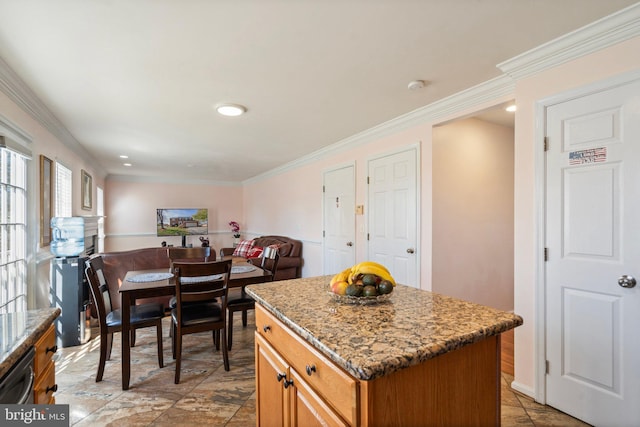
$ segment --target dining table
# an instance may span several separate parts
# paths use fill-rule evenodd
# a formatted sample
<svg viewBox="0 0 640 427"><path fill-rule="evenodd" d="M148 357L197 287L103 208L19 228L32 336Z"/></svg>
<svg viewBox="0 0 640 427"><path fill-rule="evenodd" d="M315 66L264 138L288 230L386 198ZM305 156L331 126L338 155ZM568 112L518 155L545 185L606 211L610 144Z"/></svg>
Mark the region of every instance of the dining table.
<svg viewBox="0 0 640 427"><path fill-rule="evenodd" d="M131 361L130 349L131 345L131 324L130 320L131 308L135 304L137 299L175 295L175 279L169 268L140 270L128 271L119 289L121 300L122 330L122 390L128 390L130 385ZM234 261L228 283L228 288L243 288L248 285L261 283L273 280L271 273L249 263Z"/></svg>

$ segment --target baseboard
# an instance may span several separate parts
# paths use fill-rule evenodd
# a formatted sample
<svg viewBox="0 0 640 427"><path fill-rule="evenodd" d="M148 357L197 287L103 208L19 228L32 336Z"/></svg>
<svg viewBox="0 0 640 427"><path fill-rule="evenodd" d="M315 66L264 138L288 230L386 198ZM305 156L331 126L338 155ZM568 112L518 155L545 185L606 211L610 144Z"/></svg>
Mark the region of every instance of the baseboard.
<svg viewBox="0 0 640 427"><path fill-rule="evenodd" d="M533 398L531 399L535 399L535 393L533 389L527 386L521 384L514 380L510 385L512 389L527 396Z"/></svg>

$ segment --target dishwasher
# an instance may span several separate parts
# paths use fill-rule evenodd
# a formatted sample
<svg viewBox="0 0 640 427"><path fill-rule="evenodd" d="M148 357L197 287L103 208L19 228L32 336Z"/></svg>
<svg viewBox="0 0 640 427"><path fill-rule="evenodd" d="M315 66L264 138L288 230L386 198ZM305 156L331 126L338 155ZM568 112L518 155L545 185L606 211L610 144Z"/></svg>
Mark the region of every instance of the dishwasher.
<svg viewBox="0 0 640 427"><path fill-rule="evenodd" d="M34 385L34 376L33 365L35 353L34 347L31 347L10 369L0 380L0 404L28 404L33 403L34 399L33 387Z"/></svg>

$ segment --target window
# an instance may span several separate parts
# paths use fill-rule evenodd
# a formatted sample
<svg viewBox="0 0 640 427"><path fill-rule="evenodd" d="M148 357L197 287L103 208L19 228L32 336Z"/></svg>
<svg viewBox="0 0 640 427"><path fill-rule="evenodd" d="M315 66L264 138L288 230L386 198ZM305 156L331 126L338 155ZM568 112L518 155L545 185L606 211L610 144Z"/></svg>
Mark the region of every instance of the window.
<svg viewBox="0 0 640 427"><path fill-rule="evenodd" d="M26 223L27 219L27 182L28 158L24 156L6 148L0 148L0 313L25 311L27 306L26 288L27 278L26 247L27 231Z"/></svg>
<svg viewBox="0 0 640 427"><path fill-rule="evenodd" d="M55 217L72 217L72 171L58 162L56 162L55 196Z"/></svg>

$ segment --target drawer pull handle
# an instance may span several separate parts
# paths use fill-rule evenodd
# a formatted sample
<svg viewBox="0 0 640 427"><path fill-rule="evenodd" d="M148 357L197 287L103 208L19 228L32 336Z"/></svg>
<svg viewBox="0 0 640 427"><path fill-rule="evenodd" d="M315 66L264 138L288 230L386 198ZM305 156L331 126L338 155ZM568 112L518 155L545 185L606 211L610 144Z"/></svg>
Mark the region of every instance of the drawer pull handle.
<svg viewBox="0 0 640 427"><path fill-rule="evenodd" d="M271 327L268 325L264 325L263 327L263 331L266 333L271 330Z"/></svg>
<svg viewBox="0 0 640 427"><path fill-rule="evenodd" d="M285 389L294 384L294 381L290 379L291 380L285 380L283 385Z"/></svg>
<svg viewBox="0 0 640 427"><path fill-rule="evenodd" d="M51 387L47 387L45 393L48 394L50 392L57 392L58 388L58 386L59 385L55 384Z"/></svg>
<svg viewBox="0 0 640 427"><path fill-rule="evenodd" d="M280 373L278 373L277 376L277 381L279 382L286 378L286 374Z"/></svg>
<svg viewBox="0 0 640 427"><path fill-rule="evenodd" d="M47 347L45 353L45 354L50 352L55 353L57 352L58 348L57 344L52 347Z"/></svg>
<svg viewBox="0 0 640 427"><path fill-rule="evenodd" d="M309 377L310 375L311 377L312 373L316 372L316 368L315 364L313 365L306 365L306 372Z"/></svg>

